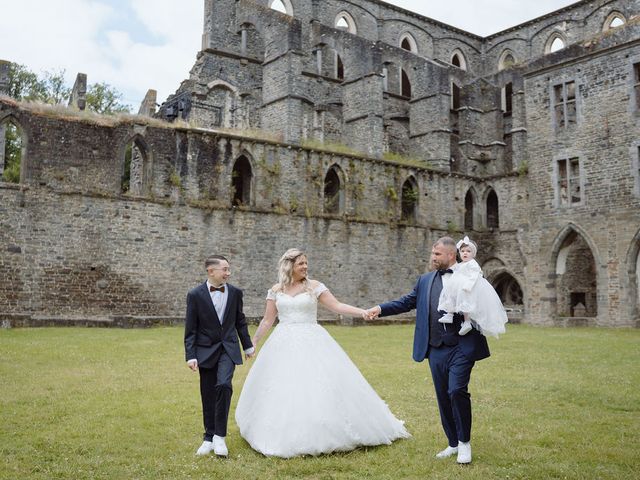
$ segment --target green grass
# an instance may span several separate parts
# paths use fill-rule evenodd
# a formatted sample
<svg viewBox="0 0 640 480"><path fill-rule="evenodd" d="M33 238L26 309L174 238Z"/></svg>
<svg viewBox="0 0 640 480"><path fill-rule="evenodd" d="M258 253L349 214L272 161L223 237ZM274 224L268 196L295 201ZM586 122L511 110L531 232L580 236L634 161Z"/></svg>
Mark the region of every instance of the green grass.
<svg viewBox="0 0 640 480"><path fill-rule="evenodd" d="M413 328L406 326L349 327L328 328L399 418L404 419L413 438L385 446L314 458L272 459L253 452L240 436L232 419L228 439L230 457L225 460L212 457L198 458L193 455L201 440L201 422L197 376L184 367L181 328L164 328L137 330L56 328L0 330L0 478L5 479L266 479L297 478L322 479L421 479L624 479L639 478L640 431L640 330L538 328L515 325L500 340L491 340L492 357L475 365L471 387L474 410L473 446L474 462L468 466L457 466L455 459L435 460L434 454L445 446L427 363L417 364L410 359ZM236 370L234 405L248 368L244 366Z"/></svg>

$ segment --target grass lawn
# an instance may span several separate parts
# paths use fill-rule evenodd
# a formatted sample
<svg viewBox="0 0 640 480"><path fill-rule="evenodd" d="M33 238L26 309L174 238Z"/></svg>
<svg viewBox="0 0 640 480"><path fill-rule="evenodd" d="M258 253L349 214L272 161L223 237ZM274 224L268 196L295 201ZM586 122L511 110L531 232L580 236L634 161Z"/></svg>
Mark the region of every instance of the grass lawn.
<svg viewBox="0 0 640 480"><path fill-rule="evenodd" d="M327 327L398 417L405 420L413 438L382 447L360 449L349 453L286 460L267 458L252 451L240 436L233 420L233 410L249 366L238 367L234 380L235 390L228 437L229 459L195 457L202 431L197 376L183 364L182 328L163 328L132 330L76 328L0 330L0 479L258 479L306 478L311 479L493 479L640 479L640 329L558 329L511 325L503 338L489 341L493 357L476 364L470 385L474 411L473 464L459 467L453 458L437 461L433 455L447 444L441 427L427 363L411 361L412 325L361 327Z"/></svg>

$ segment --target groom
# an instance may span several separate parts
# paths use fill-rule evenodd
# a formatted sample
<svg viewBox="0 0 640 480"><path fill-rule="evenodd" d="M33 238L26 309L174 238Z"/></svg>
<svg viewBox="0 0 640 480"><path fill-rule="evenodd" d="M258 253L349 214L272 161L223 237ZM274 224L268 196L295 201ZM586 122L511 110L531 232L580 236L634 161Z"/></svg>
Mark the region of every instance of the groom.
<svg viewBox="0 0 640 480"><path fill-rule="evenodd" d="M192 371L199 371L201 396L205 431L203 443L197 451L196 455L206 455L212 451L219 456L228 456L228 451L225 441L232 391L232 378L236 365L242 364L242 356L238 343L238 336L247 357L253 357L254 351L243 310L243 295L242 291L226 282L231 274L228 260L219 254L205 259L205 267L208 277L207 281L191 290L187 296L187 304L184 340L187 364Z"/></svg>
<svg viewBox="0 0 640 480"><path fill-rule="evenodd" d="M439 298L444 283L448 282L452 272L451 268L456 262L456 244L451 237L442 237L433 245L431 255L431 265L434 271L421 276L412 292L396 300L373 307L367 311L370 318L403 313L417 309L413 349L413 359L419 363L428 358L441 418L442 425L448 440L448 446L435 457L444 458L457 454L457 462L462 464L471 462L471 450L470 441L472 416L470 396L468 389L471 371L476 361L486 358L490 355L486 338L475 328L463 337L458 334L463 318L462 314L456 313L452 324L437 322L445 312L437 310Z"/></svg>

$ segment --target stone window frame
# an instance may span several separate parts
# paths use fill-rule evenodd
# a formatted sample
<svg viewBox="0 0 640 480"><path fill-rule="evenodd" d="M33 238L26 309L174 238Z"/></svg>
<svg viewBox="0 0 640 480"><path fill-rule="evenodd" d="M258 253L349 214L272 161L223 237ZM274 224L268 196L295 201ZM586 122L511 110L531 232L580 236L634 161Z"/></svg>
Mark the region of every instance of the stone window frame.
<svg viewBox="0 0 640 480"><path fill-rule="evenodd" d="M343 168L336 161L327 168L323 176L322 204L323 208L323 213L330 215L341 215L345 213L347 204L346 191L347 177ZM336 190L337 202L335 206L327 209L328 202L326 197L327 183L327 178L332 170L337 177L339 184Z"/></svg>
<svg viewBox="0 0 640 480"><path fill-rule="evenodd" d="M635 142L634 142L630 148L631 168L631 176L634 182L633 189L633 193L636 197L640 197L640 140Z"/></svg>
<svg viewBox="0 0 640 480"><path fill-rule="evenodd" d="M228 184L230 188L230 200L232 207L242 206L248 208L255 206L256 167L253 155L248 150L243 149L234 159L230 166L228 181ZM248 164L249 169L248 188L248 203L235 204L236 194L233 188L234 184L234 179L233 175L238 163L243 157Z"/></svg>
<svg viewBox="0 0 640 480"><path fill-rule="evenodd" d="M501 89L501 109L504 116L511 116L513 111L513 82L507 82Z"/></svg>
<svg viewBox="0 0 640 480"><path fill-rule="evenodd" d="M417 179L415 175L409 174L401 184L400 193L400 197L401 221L412 222L416 221L418 216L420 195L420 187ZM412 189L415 193L415 198L405 198L405 185L409 184ZM410 211L404 207L411 207L411 211Z"/></svg>
<svg viewBox="0 0 640 480"><path fill-rule="evenodd" d="M603 25L602 30L604 32L609 31L607 30L618 28L625 25L627 22L626 18L621 12L614 10L607 17ZM612 23L617 19L622 21L622 25L612 26Z"/></svg>
<svg viewBox="0 0 640 480"><path fill-rule="evenodd" d="M484 216L483 217L484 225L487 229L498 230L500 229L500 199L497 192L495 186L489 185L485 191L482 197L483 211ZM495 212L490 212L495 214L495 225L490 225L489 221L490 217L489 198L492 192L496 199Z"/></svg>
<svg viewBox="0 0 640 480"><path fill-rule="evenodd" d="M334 28L339 29L338 24L340 20L344 19L347 25L346 31L351 34L357 35L358 29L355 20L351 14L345 10L341 10L336 16L334 20Z"/></svg>
<svg viewBox="0 0 640 480"><path fill-rule="evenodd" d="M554 132L559 132L566 131L580 124L581 104L579 97L580 85L577 78L573 77L563 78L551 83L549 88L550 110L552 125ZM568 106L574 103L575 115L575 122L568 121ZM563 124L559 126L557 115L557 109L560 105L563 109ZM574 84L574 97L570 100L567 93L567 85ZM557 88L562 86L562 94L561 101L557 103Z"/></svg>
<svg viewBox="0 0 640 480"><path fill-rule="evenodd" d="M281 2L285 9L285 14L292 17L294 16L294 11L293 6L290 0L278 0ZM273 5L277 0L269 0L268 7L277 11L281 13L280 10L274 9Z"/></svg>
<svg viewBox="0 0 640 480"><path fill-rule="evenodd" d="M640 55L636 55L629 58L629 78L628 87L630 100L629 107L629 112L636 117L640 116Z"/></svg>
<svg viewBox="0 0 640 480"><path fill-rule="evenodd" d="M468 63L466 57L463 52L459 48L455 48L452 52L451 54L449 63L454 66L461 69L462 70L467 71L468 69ZM458 66L454 64L454 57L458 57L460 66Z"/></svg>
<svg viewBox="0 0 640 480"><path fill-rule="evenodd" d="M584 205L586 202L584 156L573 152L565 152L554 157L553 162L552 174L554 190L554 196L553 207L557 209L566 209ZM577 185L580 197L578 201L571 201L571 193L572 185ZM560 175L562 162L565 162L566 181L566 185L561 185L562 181ZM577 177L571 174L570 162L576 160L578 168L578 173ZM566 199L563 199L562 190L566 188Z"/></svg>
<svg viewBox="0 0 640 480"><path fill-rule="evenodd" d="M544 54L546 55L552 53L554 53L567 47L568 41L566 35L559 31L555 29L549 36L545 44L544 49ZM562 47L556 50L552 50L553 45L556 40L562 41L563 45Z"/></svg>
<svg viewBox="0 0 640 480"><path fill-rule="evenodd" d="M7 125L8 123L12 123L20 133L21 144L20 167L20 173L19 184L27 183L27 177L28 171L27 167L28 157L28 145L30 138L29 134L22 123L11 113L8 113L0 118L0 125ZM2 175L4 171L0 169L0 182L5 182ZM2 151L3 161L7 162L4 158L5 152ZM4 141L2 143L2 147L5 148ZM4 169L4 163L2 168Z"/></svg>
<svg viewBox="0 0 640 480"><path fill-rule="evenodd" d="M418 47L417 43L414 36L409 32L404 32L399 39L398 46L402 49L410 52L417 55L419 54ZM405 40L408 41L410 47L409 51L402 46Z"/></svg>
<svg viewBox="0 0 640 480"><path fill-rule="evenodd" d="M498 70L501 71L510 68L517 62L516 57L514 53L511 49L507 48L505 49L504 49L499 58L498 63ZM508 66L505 62L508 56L511 56L512 60L514 61L510 64Z"/></svg>

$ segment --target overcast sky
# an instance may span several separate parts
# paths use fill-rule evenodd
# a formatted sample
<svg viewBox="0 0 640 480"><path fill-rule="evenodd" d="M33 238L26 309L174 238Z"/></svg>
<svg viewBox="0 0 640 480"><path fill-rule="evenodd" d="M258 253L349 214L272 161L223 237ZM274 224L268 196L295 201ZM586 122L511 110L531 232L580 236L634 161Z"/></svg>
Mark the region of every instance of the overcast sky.
<svg viewBox="0 0 640 480"><path fill-rule="evenodd" d="M87 74L89 83L106 82L124 93L124 102L132 105L136 111L147 90L152 88L157 90L159 103L176 90L182 80L186 78L200 48L203 22L203 0L0 0L0 58L22 64L36 72L65 70L70 85L79 71ZM396 0L388 2L479 35L486 36L573 3L573 0Z"/></svg>

